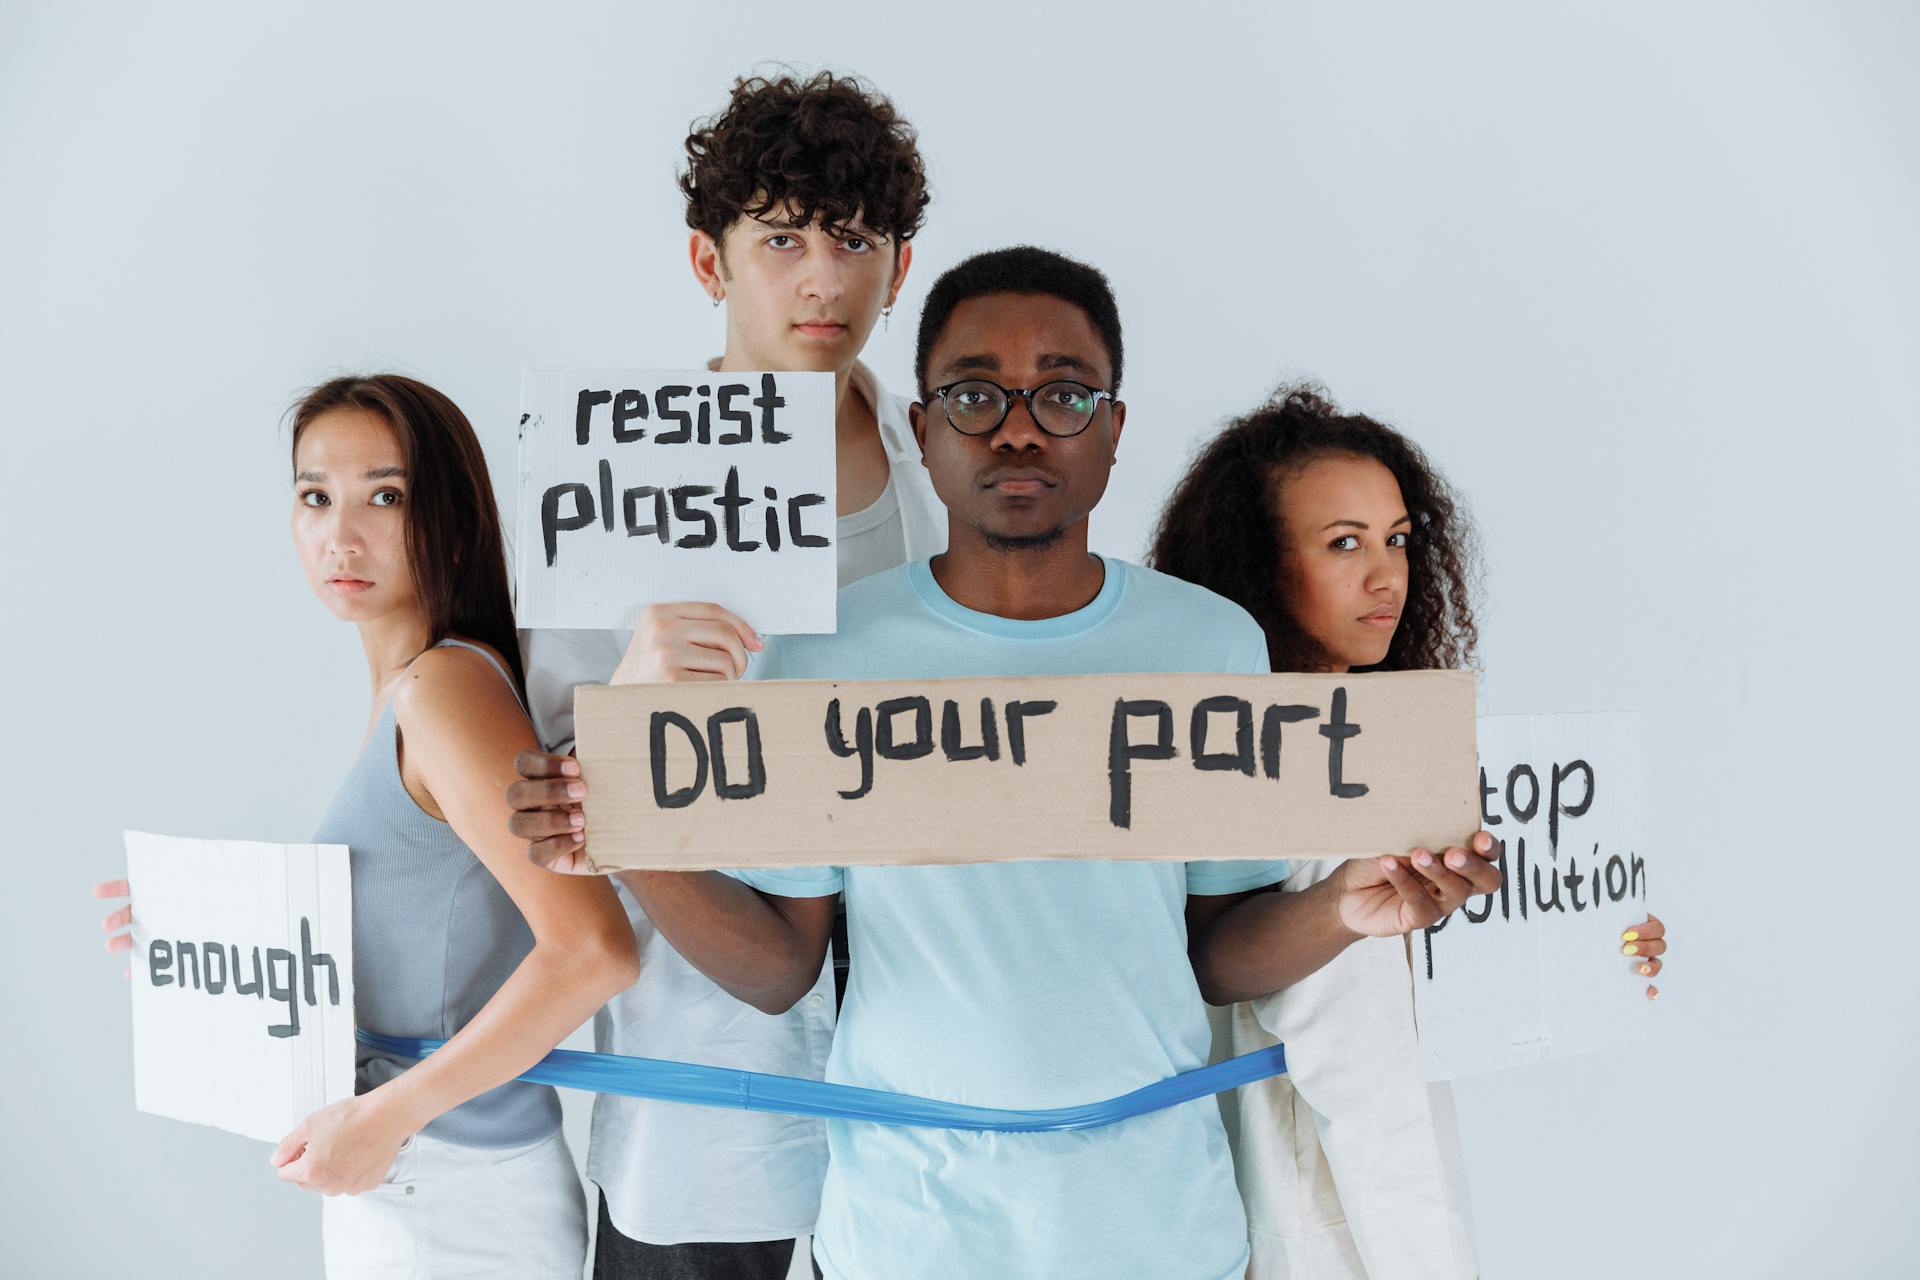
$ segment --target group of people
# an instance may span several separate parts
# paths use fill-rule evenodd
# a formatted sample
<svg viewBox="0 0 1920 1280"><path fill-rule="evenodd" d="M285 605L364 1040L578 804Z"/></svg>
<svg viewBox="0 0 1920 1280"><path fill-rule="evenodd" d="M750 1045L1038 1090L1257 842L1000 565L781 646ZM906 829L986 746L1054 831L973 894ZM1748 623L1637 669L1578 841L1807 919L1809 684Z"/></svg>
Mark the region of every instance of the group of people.
<svg viewBox="0 0 1920 1280"><path fill-rule="evenodd" d="M336 378L304 395L292 416L293 537L312 588L335 616L358 625L373 689L366 741L314 837L351 848L357 1024L378 1033L448 1039L422 1062L361 1050L356 1095L309 1116L272 1154L281 1177L325 1193L324 1244L329 1276L579 1276L589 1216L552 1089L515 1080L590 1016L601 1051L794 1075L992 1107L1047 1108L1112 1096L1278 1039L1289 1044L1290 1075L1080 1133L962 1133L598 1096L586 1162L599 1220L591 1274L604 1280L775 1280L810 1240L815 1274L847 1280L910 1277L1456 1276L1474 1272L1444 1112L1436 1116L1418 1071L1405 936L1499 884L1492 839L1332 863L1035 860L972 865L591 874L584 781L571 755L573 689L586 683L1149 672L1390 671L1467 665L1474 651L1472 531L1452 492L1409 439L1306 388L1286 389L1208 442L1167 502L1146 567L1091 553L1087 536L1126 427L1121 313L1105 276L1089 264L1024 245L971 256L933 283L920 316L912 398L891 395L858 356L906 283L929 192L912 128L862 81L824 75L738 81L725 109L690 134L683 176L694 278L727 320L718 370L825 370L835 374L839 630L830 636L761 636L750 618L704 602L651 605L635 632L515 631L501 529L480 444L462 411L428 385L394 374ZM1665 930L1651 918L1622 942L1640 976L1659 974ZM110 950L130 947L131 904L106 917Z"/></svg>

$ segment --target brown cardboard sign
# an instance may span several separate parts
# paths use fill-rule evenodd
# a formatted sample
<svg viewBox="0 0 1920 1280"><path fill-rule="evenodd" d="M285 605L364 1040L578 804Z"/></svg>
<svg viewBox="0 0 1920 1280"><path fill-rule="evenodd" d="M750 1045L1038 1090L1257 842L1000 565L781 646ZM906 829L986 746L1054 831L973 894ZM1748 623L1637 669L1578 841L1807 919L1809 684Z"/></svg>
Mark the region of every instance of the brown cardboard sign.
<svg viewBox="0 0 1920 1280"><path fill-rule="evenodd" d="M1039 858L1143 859L1340 858L1462 843L1477 827L1474 678L1469 672L1348 675L1147 674L880 681L773 681L580 687L576 692L577 749L587 787L588 850L597 868L707 869L812 865L933 864Z"/></svg>

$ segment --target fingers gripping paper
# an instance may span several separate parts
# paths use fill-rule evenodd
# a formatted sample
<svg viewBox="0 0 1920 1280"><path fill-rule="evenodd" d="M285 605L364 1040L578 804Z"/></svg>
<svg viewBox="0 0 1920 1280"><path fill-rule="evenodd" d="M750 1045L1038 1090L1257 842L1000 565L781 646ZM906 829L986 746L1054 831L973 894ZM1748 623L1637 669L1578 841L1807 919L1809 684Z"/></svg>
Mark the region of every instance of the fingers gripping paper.
<svg viewBox="0 0 1920 1280"><path fill-rule="evenodd" d="M353 1095L355 1067L351 895L347 847L200 840L127 832L128 875L134 911L131 965L136 1107L149 1113L210 1125L266 1141L278 1141L314 1110Z"/></svg>
<svg viewBox="0 0 1920 1280"><path fill-rule="evenodd" d="M1337 858L1459 843L1475 829L1474 681L1471 673L1423 672L1348 676L1127 675L864 682L788 681L684 685L582 686L576 693L577 750L586 782L590 858L601 868L709 869L818 864L926 864L1034 858L1164 859Z"/></svg>

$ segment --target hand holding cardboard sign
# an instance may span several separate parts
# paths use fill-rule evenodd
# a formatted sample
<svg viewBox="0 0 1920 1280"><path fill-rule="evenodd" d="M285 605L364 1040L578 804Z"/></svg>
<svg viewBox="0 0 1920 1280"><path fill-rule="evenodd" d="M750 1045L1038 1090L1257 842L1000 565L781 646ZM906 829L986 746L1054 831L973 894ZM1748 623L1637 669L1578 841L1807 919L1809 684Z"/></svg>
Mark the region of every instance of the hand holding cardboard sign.
<svg viewBox="0 0 1920 1280"><path fill-rule="evenodd" d="M529 841L528 857L537 864L564 874L598 874L586 855L583 803L586 791L578 763L573 757L526 751L516 757L515 768L521 779L508 787L507 800L513 811L508 828L518 838Z"/></svg>
<svg viewBox="0 0 1920 1280"><path fill-rule="evenodd" d="M340 1101L313 1112L279 1143L269 1160L282 1180L328 1195L358 1195L379 1186L412 1130L398 1123L379 1102L377 1091Z"/></svg>
<svg viewBox="0 0 1920 1280"><path fill-rule="evenodd" d="M1419 848L1406 857L1360 858L1343 863L1331 879L1338 894L1338 913L1343 926L1364 936L1393 936L1432 924L1465 903L1470 896L1498 889L1499 872L1491 863L1495 847L1493 838L1482 830L1470 840L1471 849L1449 848L1438 856Z"/></svg>
<svg viewBox="0 0 1920 1280"><path fill-rule="evenodd" d="M737 615L719 605L703 602L652 604L644 610L623 657L609 684L660 683L737 679L745 672L749 652L758 652L765 646L756 631Z"/></svg>

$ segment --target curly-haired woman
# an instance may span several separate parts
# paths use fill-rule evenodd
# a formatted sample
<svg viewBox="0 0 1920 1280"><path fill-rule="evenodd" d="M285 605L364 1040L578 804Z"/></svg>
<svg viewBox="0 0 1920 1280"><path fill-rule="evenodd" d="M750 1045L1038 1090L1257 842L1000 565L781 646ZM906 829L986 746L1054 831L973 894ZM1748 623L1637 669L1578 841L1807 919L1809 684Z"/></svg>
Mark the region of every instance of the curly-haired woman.
<svg viewBox="0 0 1920 1280"><path fill-rule="evenodd" d="M1155 568L1211 589L1243 606L1263 628L1275 672L1404 671L1468 666L1478 639L1471 598L1477 563L1476 539L1466 511L1414 442L1371 418L1342 413L1312 388L1285 389L1207 443L1169 499L1149 558ZM1282 1040L1294 1048L1289 1075L1243 1089L1229 1101L1229 1129L1253 1238L1251 1277L1469 1277L1475 1272L1449 1092L1424 1086L1418 1063L1407 955L1400 939L1376 939L1357 944L1310 978L1262 1000L1222 1010L1216 1027L1234 1054ZM1643 977L1657 976L1666 947L1663 925L1653 917L1635 929L1633 968ZM1334 864L1310 861L1283 886L1296 891L1330 873Z"/></svg>

